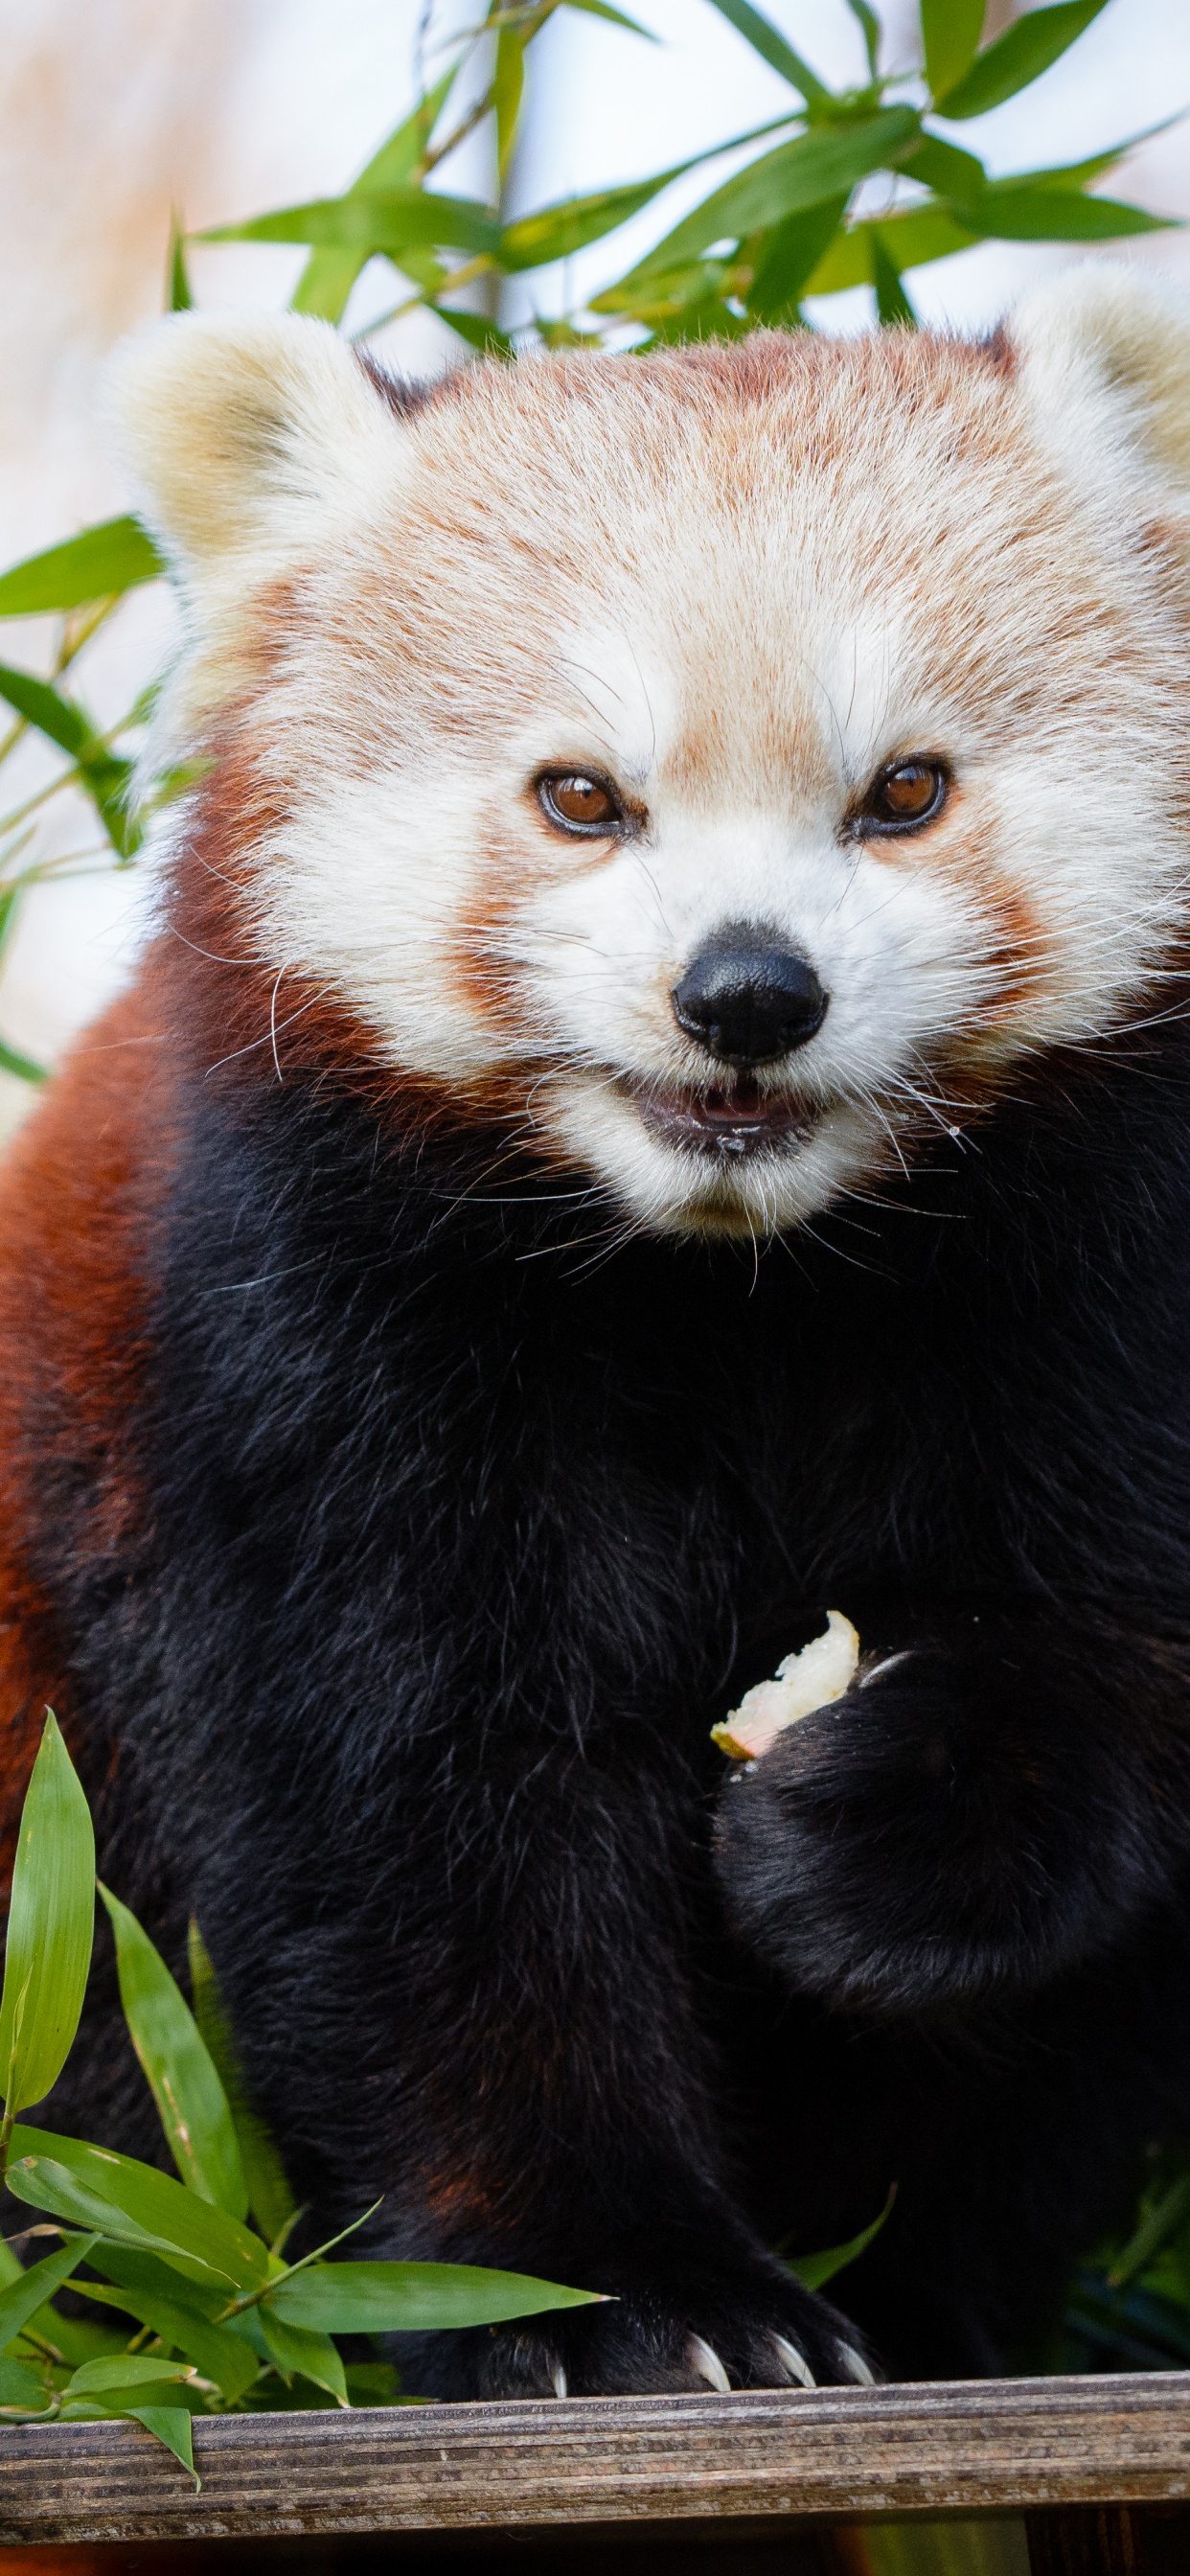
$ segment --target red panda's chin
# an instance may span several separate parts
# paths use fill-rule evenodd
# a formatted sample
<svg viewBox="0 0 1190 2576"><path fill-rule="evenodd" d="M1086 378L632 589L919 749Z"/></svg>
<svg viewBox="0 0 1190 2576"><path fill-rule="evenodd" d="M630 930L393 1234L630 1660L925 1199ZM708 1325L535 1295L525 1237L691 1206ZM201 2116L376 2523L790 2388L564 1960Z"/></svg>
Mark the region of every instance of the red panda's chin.
<svg viewBox="0 0 1190 2576"><path fill-rule="evenodd" d="M781 1094L762 1093L752 1078L741 1075L730 1085L697 1092L652 1082L635 1082L628 1088L645 1127L665 1143L689 1153L721 1160L799 1150L813 1133L819 1112L805 1103L796 1103Z"/></svg>

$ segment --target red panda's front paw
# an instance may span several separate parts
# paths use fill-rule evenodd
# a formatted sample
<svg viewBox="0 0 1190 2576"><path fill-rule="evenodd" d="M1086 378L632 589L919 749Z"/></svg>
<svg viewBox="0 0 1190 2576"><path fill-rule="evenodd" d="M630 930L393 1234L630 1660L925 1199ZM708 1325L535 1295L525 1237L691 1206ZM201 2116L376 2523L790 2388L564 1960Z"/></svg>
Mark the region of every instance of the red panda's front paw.
<svg viewBox="0 0 1190 2576"><path fill-rule="evenodd" d="M402 2375L409 2391L444 2398L506 2399L692 2393L711 2389L806 2387L870 2382L876 2374L857 2334L825 2301L803 2290L773 2263L751 2279L677 2281L628 2277L606 2303L502 2327L437 2338Z"/></svg>
<svg viewBox="0 0 1190 2576"><path fill-rule="evenodd" d="M839 1699L784 1728L757 1760L736 1766L723 1784L716 1829L716 1868L731 1926L770 1969L833 2006L898 2015L966 2002L990 1990L1042 1982L1101 1942L1111 1891L1111 1851L1102 1844L1103 1821L1115 1813L1097 1783L1095 1749L1076 1694L1026 1633L1019 1640L1008 1621L967 1619L889 1651ZM1060 1788L1081 1755L1083 1803L1078 1809Z"/></svg>

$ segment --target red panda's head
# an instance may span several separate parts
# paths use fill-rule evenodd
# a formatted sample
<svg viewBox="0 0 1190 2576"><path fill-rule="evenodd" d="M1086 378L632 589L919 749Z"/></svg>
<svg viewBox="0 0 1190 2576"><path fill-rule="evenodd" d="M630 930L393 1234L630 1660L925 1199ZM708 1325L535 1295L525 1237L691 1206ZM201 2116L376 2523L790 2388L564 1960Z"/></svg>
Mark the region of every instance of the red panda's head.
<svg viewBox="0 0 1190 2576"><path fill-rule="evenodd" d="M249 763L260 792L246 821L240 884L248 937L269 969L333 996L381 1060L476 1118L509 1120L533 1151L597 1183L648 1228L716 1232L787 1227L910 1162L921 1141L1010 1087L1025 1058L1102 1035L1147 1009L1179 949L1187 906L1185 663L1190 487L1190 318L1126 272L1086 271L1048 291L987 347L901 334L844 343L781 334L664 355L548 357L479 366L405 407L327 326L301 319L177 318L132 347L119 380L124 443L146 514L179 573L189 641L168 700L174 744Z"/></svg>

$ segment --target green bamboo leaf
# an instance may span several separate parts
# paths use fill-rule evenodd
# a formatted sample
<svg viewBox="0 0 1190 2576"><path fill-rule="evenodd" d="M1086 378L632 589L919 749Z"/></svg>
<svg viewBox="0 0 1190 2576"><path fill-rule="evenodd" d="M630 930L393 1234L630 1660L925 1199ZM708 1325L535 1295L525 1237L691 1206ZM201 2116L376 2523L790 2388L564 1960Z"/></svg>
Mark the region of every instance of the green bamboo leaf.
<svg viewBox="0 0 1190 2576"><path fill-rule="evenodd" d="M941 196L963 205L982 201L988 184L983 163L975 156L931 134L923 133L919 143L901 159L900 167L904 175L924 184Z"/></svg>
<svg viewBox="0 0 1190 2576"><path fill-rule="evenodd" d="M528 2276L464 2265L376 2261L314 2264L295 2271L270 2292L266 2305L285 2322L328 2333L414 2331L484 2325L526 2315L598 2302L602 2294L571 2289Z"/></svg>
<svg viewBox="0 0 1190 2576"><path fill-rule="evenodd" d="M499 263L505 272L515 273L566 258L628 221L693 164L679 163L647 180L552 204L506 227L500 244Z"/></svg>
<svg viewBox="0 0 1190 2576"><path fill-rule="evenodd" d="M29 723L36 727L79 764L99 746L93 727L79 708L64 698L48 683L27 672L0 664L0 697Z"/></svg>
<svg viewBox="0 0 1190 2576"><path fill-rule="evenodd" d="M882 218L879 229L899 271L906 271L969 248L975 236L953 209L926 207L907 209L904 213ZM872 274L871 227L864 222L837 236L804 290L810 296L824 295L870 283Z"/></svg>
<svg viewBox="0 0 1190 2576"><path fill-rule="evenodd" d="M1180 2175L1148 2212L1112 2263L1107 2274L1108 2288L1117 2289L1126 2285L1143 2271L1174 2235L1190 2213L1190 2174Z"/></svg>
<svg viewBox="0 0 1190 2576"><path fill-rule="evenodd" d="M185 256L185 236L178 213L175 209L171 214L171 222L167 262L167 280L166 309L173 312L186 311L193 308L193 297L187 272Z"/></svg>
<svg viewBox="0 0 1190 2576"><path fill-rule="evenodd" d="M76 2293L102 2306L115 2308L153 2330L163 2343L179 2351L218 2387L229 2402L236 2401L258 2376L257 2358L243 2336L204 2312L226 2302L219 2288L199 2307L202 2292L185 2282L158 2257L122 2246L106 2245L96 2260L114 2284L85 2280L74 2284Z"/></svg>
<svg viewBox="0 0 1190 2576"><path fill-rule="evenodd" d="M823 259L841 223L849 199L842 195L784 219L769 235L766 248L746 299L750 315L761 322L774 321L796 307L807 283Z"/></svg>
<svg viewBox="0 0 1190 2576"><path fill-rule="evenodd" d="M501 29L497 39L493 93L497 124L497 171L501 188L506 181L516 143L524 88L524 38L519 28L509 26Z"/></svg>
<svg viewBox="0 0 1190 2576"><path fill-rule="evenodd" d="M990 111L1033 82L1070 47L1103 10L1107 0L1061 0L1061 4L1031 11L1012 26L972 62L964 76L944 92L934 91L935 106L947 119L961 120Z"/></svg>
<svg viewBox="0 0 1190 2576"><path fill-rule="evenodd" d="M879 20L867 0L847 0L847 5L860 27L864 40L869 76L874 83L878 77L878 60L881 31Z"/></svg>
<svg viewBox="0 0 1190 2576"><path fill-rule="evenodd" d="M201 2491L202 2481L194 2465L191 2415L186 2409L142 2404L127 2407L124 2411L137 2420L174 2455L193 2478L196 2493Z"/></svg>
<svg viewBox="0 0 1190 2576"><path fill-rule="evenodd" d="M75 2240L20 2273L16 2281L0 2291L0 2349L11 2343L52 2295L90 2253L97 2239L92 2235Z"/></svg>
<svg viewBox="0 0 1190 2576"><path fill-rule="evenodd" d="M881 236L880 227L874 225L871 230L872 281L876 295L878 320L882 327L899 326L916 327L916 314L903 286L900 273Z"/></svg>
<svg viewBox="0 0 1190 2576"><path fill-rule="evenodd" d="M963 208L962 219L978 237L1020 240L1091 241L1115 239L1162 229L1178 228L1176 219L1159 217L1125 202L1044 186L1035 189L1023 186L1013 189L1001 186L978 207Z"/></svg>
<svg viewBox="0 0 1190 2576"><path fill-rule="evenodd" d="M450 308L435 302L433 309L468 345L484 355L510 359L515 358L516 350L514 341L498 324L481 314Z"/></svg>
<svg viewBox="0 0 1190 2576"><path fill-rule="evenodd" d="M24 1804L13 1876L0 2015L0 2077L8 2116L43 2098L57 2079L73 2041L83 2005L92 1948L94 1913L94 1839L87 1801L52 1712L48 1713Z"/></svg>
<svg viewBox="0 0 1190 2576"><path fill-rule="evenodd" d="M73 2226L95 2230L103 2239L161 2253L168 2261L181 2260L202 2269L186 2250L144 2228L103 2195L53 2159L42 2157L19 2158L8 2167L6 2184L13 2195L38 2209L48 2211ZM207 2266L207 2276L230 2282L229 2273L211 2273Z"/></svg>
<svg viewBox="0 0 1190 2576"><path fill-rule="evenodd" d="M139 2061L151 2087L165 2134L181 2177L200 2197L242 2220L247 2216L248 2198L241 2158L226 2094L205 2043L173 1977L133 1914L100 1883L99 1891L114 1931L122 2007Z"/></svg>
<svg viewBox="0 0 1190 2576"><path fill-rule="evenodd" d="M277 210L242 224L209 228L193 237L203 243L252 242L291 242L318 248L351 249L365 257L380 253L395 258L406 248L449 246L477 253L498 251L502 234L498 219L478 200L455 198L427 190L407 188L381 191L353 191L343 196Z"/></svg>
<svg viewBox="0 0 1190 2576"><path fill-rule="evenodd" d="M168 2362L163 2355L133 2355L126 2352L84 2364L74 2372L65 2392L66 2397L107 2397L113 2392L141 2387L153 2382L180 2382L192 2377L192 2365L187 2362Z"/></svg>
<svg viewBox="0 0 1190 2576"><path fill-rule="evenodd" d="M49 2391L30 2366L10 2357L0 2357L0 2411L7 2412L12 2409L43 2412L49 2402Z"/></svg>
<svg viewBox="0 0 1190 2576"><path fill-rule="evenodd" d="M270 2357L288 2385L297 2374L326 2390L340 2405L347 2406L348 2400L343 2364L334 2344L327 2333L294 2324L273 2311L268 2299L259 2306L259 2324Z"/></svg>
<svg viewBox="0 0 1190 2576"><path fill-rule="evenodd" d="M30 1083L40 1083L48 1079L48 1069L23 1055L0 1039L0 1070Z"/></svg>
<svg viewBox="0 0 1190 2576"><path fill-rule="evenodd" d="M897 2187L894 2183L890 2189L883 2208L875 2220L845 2243L807 2256L786 2258L786 2267L807 2290L816 2290L857 2259L883 2228L890 2214L896 2198Z"/></svg>
<svg viewBox="0 0 1190 2576"><path fill-rule="evenodd" d="M171 2263L198 2263L200 2278L214 2274L232 2281L237 2290L257 2289L268 2274L268 2248L236 2219L202 2199L164 2172L109 2150L21 2125L13 2132L9 2187L26 2201L128 2243L163 2254ZM54 2195L37 2199L40 2190ZM68 2196L75 2205L62 2206Z"/></svg>
<svg viewBox="0 0 1190 2576"><path fill-rule="evenodd" d="M26 672L0 664L0 698L71 757L80 774L80 782L91 796L108 836L120 856L129 857L139 845L142 833L127 808L133 773L133 763L109 751L83 710L47 683Z"/></svg>
<svg viewBox="0 0 1190 2576"><path fill-rule="evenodd" d="M505 228L498 265L510 273L544 265L566 257L617 228L652 201L662 190L694 168L789 127L790 117L784 117L716 144L639 182L551 204Z"/></svg>
<svg viewBox="0 0 1190 2576"><path fill-rule="evenodd" d="M447 96L455 81L457 66L452 67L411 113L385 140L346 194L352 194L401 189L413 184ZM346 249L323 249L312 252L290 304L292 309L340 323L353 287L366 262L366 254L350 247Z"/></svg>
<svg viewBox="0 0 1190 2576"><path fill-rule="evenodd" d="M737 240L847 191L875 169L895 165L920 135L920 120L911 108L894 106L848 127L816 127L749 165L693 211L633 271L628 284L697 256L721 240Z"/></svg>
<svg viewBox="0 0 1190 2576"><path fill-rule="evenodd" d="M654 31L610 4L610 0L562 0L562 4L598 17L654 44L659 43L660 39Z"/></svg>
<svg viewBox="0 0 1190 2576"><path fill-rule="evenodd" d="M24 560L0 576L0 616L22 616L66 610L118 593L160 577L165 568L151 539L134 518L128 516L95 525L71 540Z"/></svg>
<svg viewBox="0 0 1190 2576"><path fill-rule="evenodd" d="M920 15L926 76L932 95L936 101L957 87L971 66L982 32L987 0L920 0Z"/></svg>
<svg viewBox="0 0 1190 2576"><path fill-rule="evenodd" d="M194 2011L198 2029L220 2079L236 2133L251 2212L270 2245L286 2234L297 2213L297 2204L286 2177L281 2158L266 2125L251 2105L241 2059L216 1974L194 1918L189 1925L189 1965Z"/></svg>
<svg viewBox="0 0 1190 2576"><path fill-rule="evenodd" d="M748 0L711 0L713 4L761 58L809 104L832 99L832 93L806 63L789 45L778 29Z"/></svg>

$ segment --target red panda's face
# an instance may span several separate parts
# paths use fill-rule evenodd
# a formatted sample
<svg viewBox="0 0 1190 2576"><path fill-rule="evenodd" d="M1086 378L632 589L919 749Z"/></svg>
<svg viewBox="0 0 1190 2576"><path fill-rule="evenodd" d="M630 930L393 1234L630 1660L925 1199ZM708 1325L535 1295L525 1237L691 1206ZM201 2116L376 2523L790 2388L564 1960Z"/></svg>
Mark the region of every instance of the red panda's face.
<svg viewBox="0 0 1190 2576"><path fill-rule="evenodd" d="M408 422L390 418L370 385L352 392L368 451L328 540L263 568L270 646L237 723L284 817L250 854L252 932L269 964L332 991L387 1057L482 1119L496 1113L559 1169L601 1186L639 1223L670 1231L772 1231L879 1186L941 1128L955 1131L1039 1051L1099 1036L1145 1005L1182 934L1187 822L1178 712L1184 644L1177 546L1138 547L1110 511L1121 458L1051 427L1022 367L931 342L834 347L771 339L687 359L546 362L478 373ZM237 627L216 594L205 672Z"/></svg>

